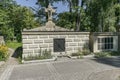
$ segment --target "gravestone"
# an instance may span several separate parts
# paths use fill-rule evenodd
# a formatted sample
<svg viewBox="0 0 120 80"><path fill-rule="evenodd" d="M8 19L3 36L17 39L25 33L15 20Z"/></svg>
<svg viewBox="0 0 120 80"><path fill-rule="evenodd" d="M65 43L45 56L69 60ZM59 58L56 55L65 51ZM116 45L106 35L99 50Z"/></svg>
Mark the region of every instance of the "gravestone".
<svg viewBox="0 0 120 80"><path fill-rule="evenodd" d="M0 44L5 44L4 37L2 36L0 36Z"/></svg>

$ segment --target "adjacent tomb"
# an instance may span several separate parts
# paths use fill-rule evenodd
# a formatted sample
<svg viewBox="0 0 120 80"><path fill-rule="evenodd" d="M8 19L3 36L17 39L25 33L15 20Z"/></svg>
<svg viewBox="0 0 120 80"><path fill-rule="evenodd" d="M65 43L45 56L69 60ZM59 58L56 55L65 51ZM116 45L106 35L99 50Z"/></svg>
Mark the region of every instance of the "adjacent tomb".
<svg viewBox="0 0 120 80"><path fill-rule="evenodd" d="M107 51L118 51L119 49L118 50L119 46L119 43L118 45L119 39L119 33L117 32L93 32L95 33L91 33L90 38L90 48L92 52L96 52Z"/></svg>

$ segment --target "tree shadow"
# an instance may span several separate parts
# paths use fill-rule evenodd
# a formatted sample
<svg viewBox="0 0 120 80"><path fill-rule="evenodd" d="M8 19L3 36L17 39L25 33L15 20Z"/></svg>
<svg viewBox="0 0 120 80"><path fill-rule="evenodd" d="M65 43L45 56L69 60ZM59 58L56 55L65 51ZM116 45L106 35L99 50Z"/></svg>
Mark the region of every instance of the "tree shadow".
<svg viewBox="0 0 120 80"><path fill-rule="evenodd" d="M12 57L16 58L20 58L18 57L22 58L22 46L20 47L18 47L14 52L12 56Z"/></svg>
<svg viewBox="0 0 120 80"><path fill-rule="evenodd" d="M92 60L102 64L104 64L112 66L119 68L120 68L120 57L113 57L109 58L98 58L92 59Z"/></svg>

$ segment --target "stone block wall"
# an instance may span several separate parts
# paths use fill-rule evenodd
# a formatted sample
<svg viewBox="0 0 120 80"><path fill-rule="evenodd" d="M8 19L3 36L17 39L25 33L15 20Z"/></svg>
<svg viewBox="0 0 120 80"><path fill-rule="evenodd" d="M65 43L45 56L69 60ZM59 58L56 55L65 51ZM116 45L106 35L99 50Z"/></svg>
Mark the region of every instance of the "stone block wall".
<svg viewBox="0 0 120 80"><path fill-rule="evenodd" d="M89 46L89 32L23 32L22 34L23 50L23 57L25 57L29 55L30 54L31 54L35 55L40 53L40 49L41 51L46 49L48 50L51 50L52 54L55 55L64 54L68 54L69 56L69 54L77 52L80 48L81 51L85 45ZM59 38L64 38L65 40L65 52L54 52L54 46L53 42L54 44L54 39L61 39Z"/></svg>

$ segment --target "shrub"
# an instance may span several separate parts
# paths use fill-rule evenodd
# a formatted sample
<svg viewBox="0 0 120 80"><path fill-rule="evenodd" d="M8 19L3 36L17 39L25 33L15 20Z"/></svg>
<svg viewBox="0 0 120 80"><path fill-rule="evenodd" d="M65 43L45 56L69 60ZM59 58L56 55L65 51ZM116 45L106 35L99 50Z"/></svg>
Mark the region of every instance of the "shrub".
<svg viewBox="0 0 120 80"><path fill-rule="evenodd" d="M8 56L8 47L4 45L0 45L0 60L6 60Z"/></svg>
<svg viewBox="0 0 120 80"><path fill-rule="evenodd" d="M87 55L91 54L89 49L83 49L82 52L83 55Z"/></svg>
<svg viewBox="0 0 120 80"><path fill-rule="evenodd" d="M105 51L107 52L102 52L94 53L95 55L95 57L106 57L115 56L119 56L120 54L120 52L114 51Z"/></svg>
<svg viewBox="0 0 120 80"><path fill-rule="evenodd" d="M115 51L113 51L108 53L112 56L120 56L120 52L118 51L119 52Z"/></svg>
<svg viewBox="0 0 120 80"><path fill-rule="evenodd" d="M80 56L80 54L78 53L72 53L71 56Z"/></svg>
<svg viewBox="0 0 120 80"><path fill-rule="evenodd" d="M43 52L43 55L42 55L44 58L45 59L53 57L51 55L51 50L46 51L48 50L46 48Z"/></svg>
<svg viewBox="0 0 120 80"><path fill-rule="evenodd" d="M85 44L84 45L84 46L82 50L82 54L84 55L88 55L91 54L88 43L87 43Z"/></svg>
<svg viewBox="0 0 120 80"><path fill-rule="evenodd" d="M110 56L108 53L104 52L100 52L98 53L94 53L96 58L97 56L98 58L101 57L106 57Z"/></svg>
<svg viewBox="0 0 120 80"><path fill-rule="evenodd" d="M90 50L86 48L83 48L83 50L78 49L78 52L70 54L72 55L70 56L78 56L89 55L90 54Z"/></svg>

